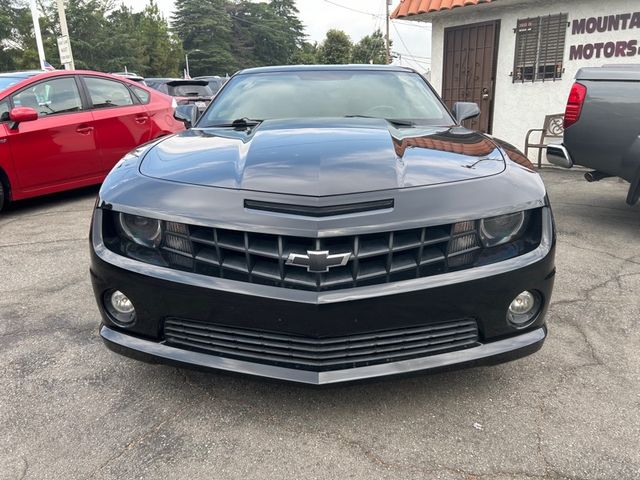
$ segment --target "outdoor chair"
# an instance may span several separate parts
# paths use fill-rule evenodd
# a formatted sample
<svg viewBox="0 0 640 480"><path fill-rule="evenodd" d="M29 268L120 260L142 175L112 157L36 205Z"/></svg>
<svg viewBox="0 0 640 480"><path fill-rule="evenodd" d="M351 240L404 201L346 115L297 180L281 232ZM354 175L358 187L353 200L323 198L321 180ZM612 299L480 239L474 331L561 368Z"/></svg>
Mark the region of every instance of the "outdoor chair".
<svg viewBox="0 0 640 480"><path fill-rule="evenodd" d="M528 159L529 149L532 148L538 148L538 168L541 168L542 164L542 154L549 144L555 142L547 142L548 139L562 139L564 132L564 114L554 114L545 116L543 128L539 129L532 129L527 132L525 143L525 155ZM531 143L531 135L535 132L540 132L539 143Z"/></svg>

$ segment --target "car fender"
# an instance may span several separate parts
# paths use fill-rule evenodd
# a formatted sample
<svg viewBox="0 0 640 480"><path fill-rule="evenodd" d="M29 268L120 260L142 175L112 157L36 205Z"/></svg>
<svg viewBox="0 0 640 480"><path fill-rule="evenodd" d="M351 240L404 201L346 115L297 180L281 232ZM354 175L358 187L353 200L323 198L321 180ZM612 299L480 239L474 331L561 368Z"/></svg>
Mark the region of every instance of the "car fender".
<svg viewBox="0 0 640 480"><path fill-rule="evenodd" d="M8 198L12 200L14 193L19 187L15 170L13 156L4 129L7 127L3 124L0 128L0 180L8 189Z"/></svg>

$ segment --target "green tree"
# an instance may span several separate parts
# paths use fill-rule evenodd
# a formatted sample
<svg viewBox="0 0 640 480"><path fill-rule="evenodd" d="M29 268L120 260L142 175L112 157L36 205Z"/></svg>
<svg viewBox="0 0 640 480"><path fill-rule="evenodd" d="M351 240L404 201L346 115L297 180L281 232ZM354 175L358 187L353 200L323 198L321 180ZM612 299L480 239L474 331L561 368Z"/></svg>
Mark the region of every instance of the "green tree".
<svg viewBox="0 0 640 480"><path fill-rule="evenodd" d="M230 10L234 25L233 30L233 43L232 48L239 68L268 65L287 64L292 63L294 57L304 42L303 27L297 16L298 12L292 0L273 0L269 3L254 2L246 0L241 0L231 5Z"/></svg>
<svg viewBox="0 0 640 480"><path fill-rule="evenodd" d="M173 29L182 42L182 46L185 52L190 54L190 69L192 76L202 75L221 74L235 71L236 64L231 47L232 40L231 35L233 24L232 19L228 11L229 3L225 0L176 0L173 21Z"/></svg>
<svg viewBox="0 0 640 480"><path fill-rule="evenodd" d="M304 28L299 18L295 0L273 0L258 2L250 0L176 0L172 29L160 13L155 0L149 0L143 11L137 12L121 5L119 0L65 0L72 49L77 68L105 71L120 71L125 68L145 76L178 76L184 67L184 52L189 53L191 75L233 73L236 69L254 66L296 63L316 63L319 56L318 46L305 41ZM35 68L39 66L28 0L0 0L0 70ZM54 66L61 67L56 40L60 31L55 0L37 0L42 14L40 22L46 58ZM333 44L331 37L325 49L326 62L335 61L332 57L339 53L338 45Z"/></svg>
<svg viewBox="0 0 640 480"><path fill-rule="evenodd" d="M28 4L25 0L3 0L0 4L0 71L40 68L33 31L32 20Z"/></svg>
<svg viewBox="0 0 640 480"><path fill-rule="evenodd" d="M179 41L171 33L167 22L160 12L156 3L151 0L140 17L138 26L143 47L145 64L141 68L139 73L144 76L174 76L178 74L180 60L183 56L182 48Z"/></svg>
<svg viewBox="0 0 640 480"><path fill-rule="evenodd" d="M304 26L298 17L299 11L296 6L295 0L271 0L270 7L274 13L281 21L283 25L283 31L286 36L289 52L292 56L297 50L304 47L306 35L304 32Z"/></svg>
<svg viewBox="0 0 640 480"><path fill-rule="evenodd" d="M372 34L364 37L358 43L354 45L352 53L352 63L367 64L371 63L376 64L386 64L386 46L385 39L381 30L377 30Z"/></svg>
<svg viewBox="0 0 640 480"><path fill-rule="evenodd" d="M69 0L66 5L66 15L74 61L76 69L109 70L108 65L105 64L108 56L113 50L107 47L111 46L109 24L106 18L112 6L112 0ZM48 13L56 38L60 33L55 2L51 2ZM121 50L126 50L130 45L123 45ZM56 48L55 56L58 57ZM55 39L51 43L55 45Z"/></svg>
<svg viewBox="0 0 640 480"><path fill-rule="evenodd" d="M296 50L291 60L291 63L297 65L312 65L318 63L318 47L317 43L302 42L304 43Z"/></svg>
<svg viewBox="0 0 640 480"><path fill-rule="evenodd" d="M318 55L318 61L322 64L348 64L351 60L351 54L353 46L349 36L341 30L332 29L328 31L325 39L319 48Z"/></svg>

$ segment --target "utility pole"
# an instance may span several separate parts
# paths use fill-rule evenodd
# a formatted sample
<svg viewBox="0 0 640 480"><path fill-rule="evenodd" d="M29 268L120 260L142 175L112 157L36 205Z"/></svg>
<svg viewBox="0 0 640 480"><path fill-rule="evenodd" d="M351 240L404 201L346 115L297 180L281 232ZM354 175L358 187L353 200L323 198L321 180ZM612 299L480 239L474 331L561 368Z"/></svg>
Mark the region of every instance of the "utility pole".
<svg viewBox="0 0 640 480"><path fill-rule="evenodd" d="M386 0L386 38L385 36L386 42L386 63L391 65L391 56L390 35L390 10L389 8L391 4L392 0Z"/></svg>
<svg viewBox="0 0 640 480"><path fill-rule="evenodd" d="M36 4L35 0L31 0L30 5L32 16L33 23L36 42L40 65L41 70L45 70L45 57L40 27L39 22L39 15Z"/></svg>
<svg viewBox="0 0 640 480"><path fill-rule="evenodd" d="M58 40L58 46L60 51L61 61L65 65L65 69L70 70L74 70L75 66L72 54L66 17L64 4L64 0L57 0L57 5L61 32L61 36Z"/></svg>

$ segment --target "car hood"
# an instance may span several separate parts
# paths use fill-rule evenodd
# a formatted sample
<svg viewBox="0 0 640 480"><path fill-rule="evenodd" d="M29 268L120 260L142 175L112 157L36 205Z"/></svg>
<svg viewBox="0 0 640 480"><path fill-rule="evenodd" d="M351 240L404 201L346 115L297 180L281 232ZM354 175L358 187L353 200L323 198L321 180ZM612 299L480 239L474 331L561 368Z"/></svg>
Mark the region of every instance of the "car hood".
<svg viewBox="0 0 640 480"><path fill-rule="evenodd" d="M423 186L474 179L501 173L505 168L504 158L492 140L485 136L460 127L438 127L396 128L383 119L342 119L282 120L265 121L257 127L247 130L228 128L195 128L161 141L145 155L139 170L143 175L164 180L213 187L309 196L326 196Z"/></svg>

